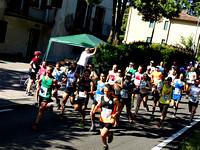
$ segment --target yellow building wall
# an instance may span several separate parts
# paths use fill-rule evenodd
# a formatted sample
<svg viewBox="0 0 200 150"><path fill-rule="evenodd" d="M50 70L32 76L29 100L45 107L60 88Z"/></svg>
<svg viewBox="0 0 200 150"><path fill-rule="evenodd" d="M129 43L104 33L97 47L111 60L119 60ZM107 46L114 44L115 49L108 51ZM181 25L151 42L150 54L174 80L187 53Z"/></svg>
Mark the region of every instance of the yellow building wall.
<svg viewBox="0 0 200 150"><path fill-rule="evenodd" d="M183 36L186 38L188 38L192 34L194 39L195 37L197 27L197 23L195 22L190 22L175 20L171 20L164 18L160 21L162 22L157 22L156 24L154 33L152 43L161 43L162 39L169 45L176 45L178 42L180 45L180 37ZM142 16L139 15L137 10L133 8L131 8L129 14L129 16L126 30L125 34L124 43L131 43L135 41L142 41L146 42L147 41L147 37L151 37L153 28L149 28L150 22L146 22L142 21ZM196 45L199 38L200 32L200 26L198 29L198 33L196 39ZM165 21L169 21L167 30L164 30ZM169 30L169 34L168 38L167 40L168 31ZM171 22L171 27L170 24L170 20ZM170 27L170 31L169 29L169 25Z"/></svg>

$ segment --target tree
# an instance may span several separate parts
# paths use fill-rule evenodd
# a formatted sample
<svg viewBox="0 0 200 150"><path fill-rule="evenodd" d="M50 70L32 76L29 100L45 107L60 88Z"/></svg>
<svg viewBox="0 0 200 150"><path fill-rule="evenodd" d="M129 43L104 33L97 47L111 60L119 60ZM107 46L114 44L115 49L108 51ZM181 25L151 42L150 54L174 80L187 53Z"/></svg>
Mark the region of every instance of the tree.
<svg viewBox="0 0 200 150"><path fill-rule="evenodd" d="M103 1L101 0L84 0L86 1L88 5L97 5L101 3Z"/></svg>
<svg viewBox="0 0 200 150"><path fill-rule="evenodd" d="M184 3L184 10L189 14L195 16L200 16L200 1L198 0L189 0L185 2Z"/></svg>

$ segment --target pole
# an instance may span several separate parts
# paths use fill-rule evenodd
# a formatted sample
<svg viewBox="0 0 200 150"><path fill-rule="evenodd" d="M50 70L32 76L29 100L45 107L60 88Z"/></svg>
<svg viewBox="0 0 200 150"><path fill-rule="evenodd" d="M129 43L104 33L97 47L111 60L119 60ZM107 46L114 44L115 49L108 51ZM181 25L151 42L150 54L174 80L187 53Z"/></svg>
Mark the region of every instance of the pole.
<svg viewBox="0 0 200 150"><path fill-rule="evenodd" d="M199 16L197 23L197 27L195 36L193 44L194 48L194 54L195 52L197 57L198 53L197 51L196 53L196 47L198 46L195 45L196 41L197 34L198 32L198 28L200 20L200 18Z"/></svg>

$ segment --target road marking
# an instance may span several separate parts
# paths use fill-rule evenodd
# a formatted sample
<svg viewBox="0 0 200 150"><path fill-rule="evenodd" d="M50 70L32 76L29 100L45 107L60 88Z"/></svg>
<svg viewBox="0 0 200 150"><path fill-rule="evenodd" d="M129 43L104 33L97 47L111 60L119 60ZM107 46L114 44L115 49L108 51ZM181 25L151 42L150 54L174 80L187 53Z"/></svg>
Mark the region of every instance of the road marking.
<svg viewBox="0 0 200 150"><path fill-rule="evenodd" d="M172 141L176 138L181 135L190 128L198 122L200 121L200 117L198 118L191 123L190 125L185 127L176 133L172 135L172 136L165 140L164 141L153 148L150 150L160 150Z"/></svg>
<svg viewBox="0 0 200 150"><path fill-rule="evenodd" d="M0 110L0 112L4 112L11 111L14 109L2 109L4 110Z"/></svg>

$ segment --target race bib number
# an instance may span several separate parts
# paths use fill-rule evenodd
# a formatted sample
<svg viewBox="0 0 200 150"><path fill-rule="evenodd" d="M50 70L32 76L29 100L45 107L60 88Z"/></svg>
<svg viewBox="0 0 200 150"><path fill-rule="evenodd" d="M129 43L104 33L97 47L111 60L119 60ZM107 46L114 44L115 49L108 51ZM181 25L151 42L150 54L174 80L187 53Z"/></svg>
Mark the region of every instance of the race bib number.
<svg viewBox="0 0 200 150"><path fill-rule="evenodd" d="M85 92L79 92L79 97L86 98L87 98L87 94L86 96Z"/></svg>
<svg viewBox="0 0 200 150"><path fill-rule="evenodd" d="M196 103L197 101L197 97L195 96L191 96L191 98L192 102Z"/></svg>
<svg viewBox="0 0 200 150"><path fill-rule="evenodd" d="M125 93L129 90L122 89L122 98L128 98L128 93Z"/></svg>
<svg viewBox="0 0 200 150"><path fill-rule="evenodd" d="M67 85L68 87L72 87L73 85L71 84L75 81L71 78L70 77L67 81Z"/></svg>
<svg viewBox="0 0 200 150"><path fill-rule="evenodd" d="M158 78L154 78L153 81L154 79L154 83L158 83Z"/></svg>
<svg viewBox="0 0 200 150"><path fill-rule="evenodd" d="M111 117L112 109L102 108L102 118L107 119L111 119Z"/></svg>
<svg viewBox="0 0 200 150"><path fill-rule="evenodd" d="M140 86L141 88L145 88L146 87L146 83L145 82L141 82Z"/></svg>
<svg viewBox="0 0 200 150"><path fill-rule="evenodd" d="M46 97L47 95L48 88L41 86L41 89L39 95L43 97Z"/></svg>
<svg viewBox="0 0 200 150"><path fill-rule="evenodd" d="M169 100L169 95L167 95L163 94L162 97L162 101L164 102L168 102Z"/></svg>
<svg viewBox="0 0 200 150"><path fill-rule="evenodd" d="M113 82L115 81L110 80L109 79L109 84L112 85L116 84Z"/></svg>
<svg viewBox="0 0 200 150"><path fill-rule="evenodd" d="M179 88L175 88L175 93L173 94L178 95L182 94L181 93L181 90Z"/></svg>
<svg viewBox="0 0 200 150"><path fill-rule="evenodd" d="M140 80L135 79L135 85L139 86L140 84Z"/></svg>

